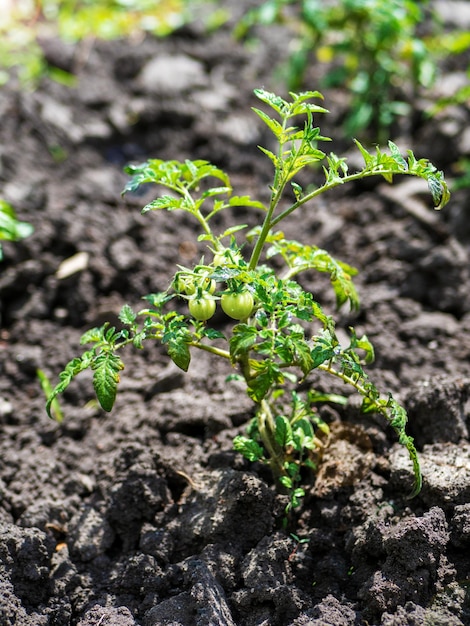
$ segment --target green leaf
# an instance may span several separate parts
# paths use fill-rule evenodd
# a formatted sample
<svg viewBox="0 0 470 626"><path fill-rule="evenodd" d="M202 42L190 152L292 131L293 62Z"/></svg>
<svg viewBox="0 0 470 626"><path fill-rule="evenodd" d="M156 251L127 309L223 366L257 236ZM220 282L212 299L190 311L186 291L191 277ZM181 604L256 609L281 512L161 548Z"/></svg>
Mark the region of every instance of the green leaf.
<svg viewBox="0 0 470 626"><path fill-rule="evenodd" d="M332 359L336 356L335 346L332 343L328 333L324 332L322 336L318 336L313 338L314 343L314 347L312 348L311 355L313 360L312 369L316 368L323 363Z"/></svg>
<svg viewBox="0 0 470 626"><path fill-rule="evenodd" d="M64 415L59 402L57 399L56 394L51 401L48 400L48 407L50 407L50 416L54 418L59 424L63 422ZM40 382L42 390L48 399L53 393L53 389L49 379L44 371L39 368L36 373Z"/></svg>
<svg viewBox="0 0 470 626"><path fill-rule="evenodd" d="M205 327L202 331L201 336L204 336L211 340L220 339L226 339L225 334L220 331L213 329L214 328Z"/></svg>
<svg viewBox="0 0 470 626"><path fill-rule="evenodd" d="M230 195L232 188L228 186L220 186L222 187L217 187L211 188L207 190L202 193L201 198L206 199L204 198L213 197L219 195Z"/></svg>
<svg viewBox="0 0 470 626"><path fill-rule="evenodd" d="M375 160L373 155L370 154L357 139L354 139L354 142L361 153L363 157L365 164L366 168L371 168L374 163Z"/></svg>
<svg viewBox="0 0 470 626"><path fill-rule="evenodd" d="M351 342L350 347L354 350L359 349L365 352L364 362L368 364L372 363L375 359L375 355L373 346L365 334L360 338L357 337L354 329L350 327L351 337Z"/></svg>
<svg viewBox="0 0 470 626"><path fill-rule="evenodd" d="M93 379L93 385L99 402L101 406L105 411L110 412L114 404L116 397L118 384L120 380L119 372L124 369L124 365L120 357L110 352L102 352L95 357L90 366L94 372Z"/></svg>
<svg viewBox="0 0 470 626"><path fill-rule="evenodd" d="M233 447L251 462L255 462L261 460L264 455L264 451L262 447L255 441L242 436L236 436L233 441Z"/></svg>
<svg viewBox="0 0 470 626"><path fill-rule="evenodd" d="M182 370L186 372L189 368L191 357L190 353L190 349L187 343L175 340L169 340L167 343L167 351L169 356L176 365Z"/></svg>
<svg viewBox="0 0 470 626"><path fill-rule="evenodd" d="M349 301L351 308L355 311L359 306L359 296L352 280L353 276L357 274L357 270L351 266L335 259L326 251L315 246L304 245L294 240L281 240L273 242L267 253L268 259L276 254L280 254L291 269L290 275L292 276L310 269L329 273L332 286L335 293L338 307Z"/></svg>
<svg viewBox="0 0 470 626"><path fill-rule="evenodd" d="M277 121L268 116L265 112L257 108L252 107L252 109L261 119L268 127L272 132L275 135L276 139L280 139L284 132L282 125Z"/></svg>
<svg viewBox="0 0 470 626"><path fill-rule="evenodd" d="M441 208L447 203L450 198L450 193L447 188L447 187L443 185L442 180L437 176L429 175L427 179L429 189L432 195L434 204L437 208Z"/></svg>
<svg viewBox="0 0 470 626"><path fill-rule="evenodd" d="M402 169L403 171L407 171L408 169L408 164L401 154L397 145L391 141L388 142L392 157Z"/></svg>
<svg viewBox="0 0 470 626"><path fill-rule="evenodd" d="M264 361L260 362L254 361L250 364L255 371L254 377L249 380L248 387L248 395L256 402L261 402L266 396L270 390L284 383L284 376L278 365L266 358Z"/></svg>
<svg viewBox="0 0 470 626"><path fill-rule="evenodd" d="M150 303L156 310L160 310L164 304L168 302L174 296L164 292L154 293L148 294L142 298Z"/></svg>
<svg viewBox="0 0 470 626"><path fill-rule="evenodd" d="M267 104L277 112L277 113L282 114L285 112L288 107L288 103L279 96L271 92L265 90L261 88L256 88L258 89L254 89L254 95L266 104Z"/></svg>
<svg viewBox="0 0 470 626"><path fill-rule="evenodd" d="M80 344L84 345L88 343L96 343L101 342L105 340L105 331L107 327L106 323L103 327L95 327L90 329L81 335Z"/></svg>
<svg viewBox="0 0 470 626"><path fill-rule="evenodd" d="M77 357L73 359L66 365L64 369L59 375L59 382L51 392L47 400L46 407L46 411L49 417L53 418L51 412L53 402L57 396L65 391L75 377L80 373L90 367L95 355L94 350L90 350L83 353L81 357Z"/></svg>
<svg viewBox="0 0 470 626"><path fill-rule="evenodd" d="M129 305L125 304L122 308L119 315L119 318L122 323L126 325L131 326L133 325L135 321L137 316L136 314Z"/></svg>
<svg viewBox="0 0 470 626"><path fill-rule="evenodd" d="M163 195L144 206L140 213L144 214L150 211L156 210L160 210L169 209L167 210L185 209L185 199L180 197L176 197L167 195Z"/></svg>
<svg viewBox="0 0 470 626"><path fill-rule="evenodd" d="M293 479L288 476L280 476L279 478L279 482L281 483L283 487L289 490L293 488L293 483L294 485Z"/></svg>
<svg viewBox="0 0 470 626"><path fill-rule="evenodd" d="M241 356L245 354L255 345L258 336L256 328L247 324L237 324L233 329L233 334L229 341L231 359L235 361Z"/></svg>
<svg viewBox="0 0 470 626"><path fill-rule="evenodd" d="M316 446L314 436L313 428L311 422L307 418L303 418L295 422L293 429L293 441L294 441L296 450L301 451L304 449L313 450Z"/></svg>
<svg viewBox="0 0 470 626"><path fill-rule="evenodd" d="M0 199L0 240L15 241L28 237L33 233L34 227L30 224L26 222L22 222L17 219L15 210L5 201Z"/></svg>
<svg viewBox="0 0 470 626"><path fill-rule="evenodd" d="M289 421L286 417L281 415L277 415L275 419L275 426L274 437L277 444L283 448L287 446L292 444L292 432L291 427Z"/></svg>
<svg viewBox="0 0 470 626"><path fill-rule="evenodd" d="M311 354L310 348L307 342L303 340L299 340L295 342L296 356L296 360L304 376L307 376L309 372L313 369L313 360Z"/></svg>

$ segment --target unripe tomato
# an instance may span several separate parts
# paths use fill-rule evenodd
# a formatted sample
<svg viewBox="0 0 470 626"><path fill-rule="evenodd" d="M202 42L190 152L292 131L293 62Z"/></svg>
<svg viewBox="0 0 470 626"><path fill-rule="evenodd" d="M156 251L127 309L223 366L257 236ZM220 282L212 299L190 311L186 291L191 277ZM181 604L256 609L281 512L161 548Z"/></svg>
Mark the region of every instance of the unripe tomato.
<svg viewBox="0 0 470 626"><path fill-rule="evenodd" d="M227 259L223 253L216 253L214 256L213 261L212 263L214 267L217 267L225 265L227 263Z"/></svg>
<svg viewBox="0 0 470 626"><path fill-rule="evenodd" d="M214 315L216 308L216 302L212 298L201 296L203 297L190 300L188 306L190 314L198 321L205 321L209 319Z"/></svg>
<svg viewBox="0 0 470 626"><path fill-rule="evenodd" d="M246 291L238 293L236 292L223 294L221 298L221 305L224 312L230 317L237 320L243 320L249 317L253 310L254 306L254 302L253 297L250 292Z"/></svg>

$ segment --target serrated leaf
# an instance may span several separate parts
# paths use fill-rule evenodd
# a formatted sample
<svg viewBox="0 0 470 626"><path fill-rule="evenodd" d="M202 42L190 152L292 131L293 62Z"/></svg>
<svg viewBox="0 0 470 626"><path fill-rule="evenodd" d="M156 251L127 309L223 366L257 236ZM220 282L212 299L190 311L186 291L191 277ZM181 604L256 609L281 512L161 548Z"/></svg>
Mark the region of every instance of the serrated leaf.
<svg viewBox="0 0 470 626"><path fill-rule="evenodd" d="M217 187L211 188L205 191L201 196L201 198L213 197L217 195L227 194L231 194L232 188L227 186L223 186L221 187Z"/></svg>
<svg viewBox="0 0 470 626"><path fill-rule="evenodd" d="M258 336L256 328L246 324L237 324L233 329L233 334L229 341L230 353L234 361L240 356L244 354L255 345Z"/></svg>
<svg viewBox="0 0 470 626"><path fill-rule="evenodd" d="M296 354L296 360L302 372L305 376L312 370L313 366L313 362L309 346L306 341L300 340L295 342Z"/></svg>
<svg viewBox="0 0 470 626"><path fill-rule="evenodd" d="M316 342L311 352L312 360L312 369L316 368L326 362L334 358L335 356L335 351L333 346L327 341L323 338L315 337Z"/></svg>
<svg viewBox="0 0 470 626"><path fill-rule="evenodd" d="M324 98L323 94L318 91L307 90L298 93L294 92L288 92L293 101L297 104L302 103L315 98L323 100Z"/></svg>
<svg viewBox="0 0 470 626"><path fill-rule="evenodd" d="M444 191L443 186L439 178L433 175L429 175L427 179L428 186L432 196L435 207L439 207L447 203L447 202L450 197L450 193L444 199Z"/></svg>
<svg viewBox="0 0 470 626"><path fill-rule="evenodd" d="M292 430L289 421L286 417L281 415L277 415L275 419L275 428L274 437L277 444L283 448L287 446L292 444Z"/></svg>
<svg viewBox="0 0 470 626"><path fill-rule="evenodd" d="M145 205L141 211L142 214L155 210L162 210L166 209L171 210L182 209L183 207L184 199L180 197L176 197L168 195L164 195L156 199Z"/></svg>
<svg viewBox="0 0 470 626"><path fill-rule="evenodd" d="M354 350L359 349L364 351L365 355L364 359L365 363L369 364L373 362L375 358L375 355L373 345L365 334L359 338L357 337L353 328L350 328L351 336L351 346Z"/></svg>
<svg viewBox="0 0 470 626"><path fill-rule="evenodd" d="M256 375L249 381L248 394L255 402L261 402L266 396L269 390L281 385L284 383L284 373L280 370L279 366L268 359L261 362L255 361L251 361L250 364Z"/></svg>
<svg viewBox="0 0 470 626"><path fill-rule="evenodd" d="M268 105L275 110L280 114L282 114L288 106L288 103L279 96L271 92L265 90L261 88L253 89L256 97Z"/></svg>
<svg viewBox="0 0 470 626"><path fill-rule="evenodd" d="M169 356L176 365L183 371L187 372L189 367L191 358L190 349L188 343L184 341L176 339L171 339L166 342L167 344L167 352Z"/></svg>
<svg viewBox="0 0 470 626"><path fill-rule="evenodd" d="M307 449L312 450L316 447L314 436L313 428L311 422L307 419L303 418L295 422L293 429L293 438L297 450Z"/></svg>
<svg viewBox="0 0 470 626"><path fill-rule="evenodd" d="M88 343L95 343L103 341L105 337L105 331L107 327L106 323L103 327L95 327L90 329L81 335L80 344L84 345Z"/></svg>
<svg viewBox="0 0 470 626"><path fill-rule="evenodd" d="M59 375L59 382L52 391L48 397L46 404L46 411L48 416L52 418L51 411L52 405L56 397L60 394L64 392L75 377L90 366L94 357L94 350L90 350L83 353L81 357L76 357L70 361Z"/></svg>
<svg viewBox="0 0 470 626"><path fill-rule="evenodd" d="M118 384L120 380L119 372L124 369L124 365L120 357L110 352L102 352L91 362L91 367L94 372L93 377L93 385L99 402L102 408L109 413L112 409L116 398Z"/></svg>
<svg viewBox="0 0 470 626"><path fill-rule="evenodd" d="M403 171L407 171L408 169L408 164L406 160L402 156L398 147L394 142L390 141L388 143L391 152L391 156L402 169Z"/></svg>
<svg viewBox="0 0 470 626"><path fill-rule="evenodd" d="M119 314L119 319L123 324L131 326L133 325L135 321L137 316L136 314L129 305L125 304L122 308Z"/></svg>
<svg viewBox="0 0 470 626"><path fill-rule="evenodd" d="M277 167L279 163L279 158L271 151L261 146L258 146L259 150L265 154L272 162L275 167Z"/></svg>
<svg viewBox="0 0 470 626"><path fill-rule="evenodd" d="M369 153L357 139L354 139L354 142L361 153L363 157L366 167L367 168L371 167L375 161L374 156Z"/></svg>
<svg viewBox="0 0 470 626"><path fill-rule="evenodd" d="M220 331L216 330L212 328L204 328L202 332L202 336L206 336L208 338L212 340L219 339L226 339L225 335Z"/></svg>

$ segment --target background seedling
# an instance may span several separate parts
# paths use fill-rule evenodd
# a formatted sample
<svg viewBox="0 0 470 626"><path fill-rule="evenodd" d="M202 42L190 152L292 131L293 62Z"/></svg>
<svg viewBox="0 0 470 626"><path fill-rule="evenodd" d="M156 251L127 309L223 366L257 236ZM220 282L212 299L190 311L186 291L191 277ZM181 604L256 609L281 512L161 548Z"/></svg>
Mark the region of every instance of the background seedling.
<svg viewBox="0 0 470 626"><path fill-rule="evenodd" d="M247 12L235 29L236 36L246 37L260 26L269 26L275 23L282 24L291 32L292 43L282 75L290 89L300 89L310 80L309 69L323 64L321 87L346 87L350 97L344 127L346 135L362 136L381 141L387 136L395 117L410 114L409 98L421 88L427 88L433 83L436 73L436 60L427 37L422 36L428 2L417 3L411 0L336 0L332 2L317 0L268 0Z"/></svg>
<svg viewBox="0 0 470 626"><path fill-rule="evenodd" d="M34 229L32 225L26 222L19 221L15 211L11 205L0 198L0 241L18 241L31 235ZM0 260L2 259L3 255L2 249L0 244Z"/></svg>

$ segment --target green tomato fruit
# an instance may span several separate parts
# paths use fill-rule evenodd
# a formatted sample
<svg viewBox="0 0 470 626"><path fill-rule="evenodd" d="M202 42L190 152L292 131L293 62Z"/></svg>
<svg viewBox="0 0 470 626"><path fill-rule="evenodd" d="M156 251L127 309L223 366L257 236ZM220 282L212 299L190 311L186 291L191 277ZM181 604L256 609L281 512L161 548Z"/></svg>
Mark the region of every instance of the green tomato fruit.
<svg viewBox="0 0 470 626"><path fill-rule="evenodd" d="M190 314L198 321L205 321L209 319L214 315L216 308L216 302L212 298L206 297L202 297L198 299L194 299L190 300L188 306Z"/></svg>
<svg viewBox="0 0 470 626"><path fill-rule="evenodd" d="M227 263L227 259L223 253L216 253L214 256L213 261L212 263L214 267L218 267L223 266Z"/></svg>
<svg viewBox="0 0 470 626"><path fill-rule="evenodd" d="M226 293L221 296L221 305L224 312L230 317L237 320L243 320L249 317L253 310L254 306L254 302L253 297L250 292L246 291L238 293Z"/></svg>

